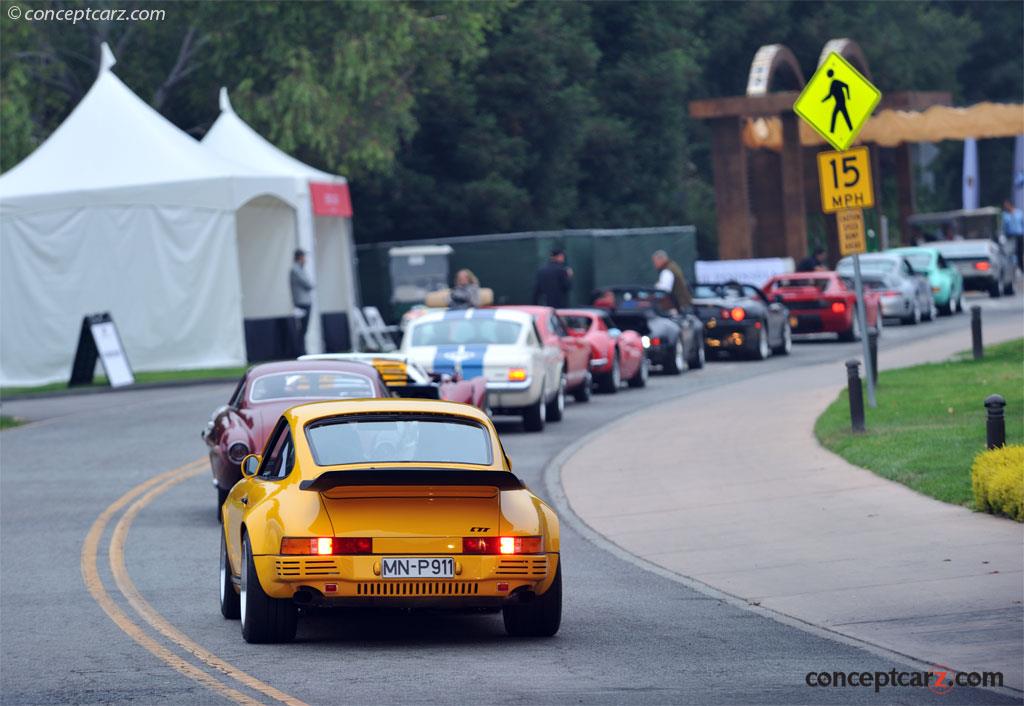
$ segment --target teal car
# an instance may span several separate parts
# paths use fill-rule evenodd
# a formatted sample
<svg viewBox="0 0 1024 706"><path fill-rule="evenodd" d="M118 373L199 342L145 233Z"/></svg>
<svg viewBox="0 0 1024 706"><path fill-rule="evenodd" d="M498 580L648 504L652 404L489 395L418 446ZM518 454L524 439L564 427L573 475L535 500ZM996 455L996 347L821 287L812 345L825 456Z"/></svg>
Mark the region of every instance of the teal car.
<svg viewBox="0 0 1024 706"><path fill-rule="evenodd" d="M937 249L925 246L893 248L889 252L900 254L908 260L915 273L926 278L930 286L936 307L941 314L948 315L964 311L963 294L964 288L963 277L959 271L948 263Z"/></svg>

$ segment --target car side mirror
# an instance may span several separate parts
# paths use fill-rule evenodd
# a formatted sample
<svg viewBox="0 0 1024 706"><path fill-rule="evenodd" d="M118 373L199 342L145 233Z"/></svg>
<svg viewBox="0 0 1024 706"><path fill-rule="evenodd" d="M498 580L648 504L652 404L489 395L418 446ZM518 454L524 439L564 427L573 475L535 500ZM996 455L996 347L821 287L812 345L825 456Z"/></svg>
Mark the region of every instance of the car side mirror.
<svg viewBox="0 0 1024 706"><path fill-rule="evenodd" d="M622 333L621 329L617 328L608 328L608 334L613 338L619 337Z"/></svg>
<svg viewBox="0 0 1024 706"><path fill-rule="evenodd" d="M261 463L262 457L257 454L248 454L242 461L240 465L243 476L249 478L255 476Z"/></svg>

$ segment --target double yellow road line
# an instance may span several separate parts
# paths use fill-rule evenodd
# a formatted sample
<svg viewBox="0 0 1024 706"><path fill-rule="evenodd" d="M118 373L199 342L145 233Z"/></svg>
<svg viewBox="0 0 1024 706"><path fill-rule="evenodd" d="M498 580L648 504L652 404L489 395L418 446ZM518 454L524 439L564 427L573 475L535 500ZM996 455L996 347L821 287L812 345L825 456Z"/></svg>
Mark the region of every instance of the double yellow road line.
<svg viewBox="0 0 1024 706"><path fill-rule="evenodd" d="M117 588L135 612L150 628L211 670L269 698L273 702L294 706L306 706L303 702L244 672L193 641L172 625L145 600L132 581L125 567L124 550L129 529L140 511L156 498L173 487L204 472L207 460L199 460L160 474L132 488L106 508L95 521L86 536L81 553L81 570L88 591L115 624L141 646L177 671L233 702L250 706L264 703L223 682L188 659L173 651L152 636L119 607L107 591L100 576L97 564L102 537L109 523L125 506L129 506L114 528L108 550L110 568Z"/></svg>

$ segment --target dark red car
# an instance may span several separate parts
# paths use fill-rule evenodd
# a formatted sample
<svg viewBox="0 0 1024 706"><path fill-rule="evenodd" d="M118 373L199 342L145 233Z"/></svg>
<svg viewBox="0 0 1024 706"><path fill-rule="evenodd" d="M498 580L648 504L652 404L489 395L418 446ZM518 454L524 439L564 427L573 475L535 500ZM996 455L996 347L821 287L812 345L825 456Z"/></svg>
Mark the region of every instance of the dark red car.
<svg viewBox="0 0 1024 706"><path fill-rule="evenodd" d="M551 307L531 305L514 305L495 307L522 311L532 316L543 344L560 346L565 358L565 391L573 394L576 401L587 402L591 396L593 378L590 369L591 350L589 344L581 338L570 334L565 328L555 309Z"/></svg>
<svg viewBox="0 0 1024 706"><path fill-rule="evenodd" d="M215 410L201 435L208 447L214 484L217 492L218 513L230 490L241 477L240 463L247 454L261 452L267 437L282 414L288 408L309 402L353 398L380 398L392 396L377 370L367 363L317 360L299 360L262 364L251 367L240 380L227 404Z"/></svg>
<svg viewBox="0 0 1024 706"><path fill-rule="evenodd" d="M856 297L853 285L835 272L815 271L791 273L772 277L763 288L770 298L778 297L790 309L790 323L793 334L810 333L837 333L839 340L852 341L860 336L856 319ZM868 327L881 331L878 292L865 291L865 314Z"/></svg>
<svg viewBox="0 0 1024 706"><path fill-rule="evenodd" d="M606 311L593 309L559 309L557 312L570 335L583 338L591 347L590 370L599 391L607 393L617 393L623 379L632 387L645 387L649 371L649 362L645 354L641 337L636 331L628 330L623 331L615 327Z"/></svg>

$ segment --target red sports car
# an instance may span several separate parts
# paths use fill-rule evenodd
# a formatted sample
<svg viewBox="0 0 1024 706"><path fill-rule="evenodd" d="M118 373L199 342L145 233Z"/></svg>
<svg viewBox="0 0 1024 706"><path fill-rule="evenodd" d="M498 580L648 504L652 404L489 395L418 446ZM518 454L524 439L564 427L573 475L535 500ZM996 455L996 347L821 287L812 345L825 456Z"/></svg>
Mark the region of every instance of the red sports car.
<svg viewBox="0 0 1024 706"><path fill-rule="evenodd" d="M790 322L794 334L835 332L841 341L853 341L861 336L856 316L856 297L853 284L835 272L815 271L791 273L772 277L762 289L771 297L778 297L790 309ZM879 293L865 290L865 314L868 327L881 332L882 320L879 314Z"/></svg>
<svg viewBox="0 0 1024 706"><path fill-rule="evenodd" d="M590 370L599 391L607 393L617 393L623 379L632 387L645 387L649 371L649 362L645 354L641 337L636 331L629 330L623 331L614 326L607 312L595 309L558 309L558 313L570 335L580 337L589 343L591 349Z"/></svg>
<svg viewBox="0 0 1024 706"><path fill-rule="evenodd" d="M220 517L220 509L230 490L241 477L240 463L247 454L261 452L272 429L286 409L307 402L353 398L380 398L392 396L377 370L367 363L317 360L302 360L261 364L250 368L238 383L227 404L215 410L201 435L208 447L214 486L217 492L217 512Z"/></svg>
<svg viewBox="0 0 1024 706"><path fill-rule="evenodd" d="M520 310L533 316L542 343L552 345L557 342L565 357L564 373L565 377L565 390L572 393L576 401L585 402L590 399L593 379L590 369L591 350L589 344L581 338L571 335L564 327L555 309L551 307L530 305L511 305L492 308Z"/></svg>

